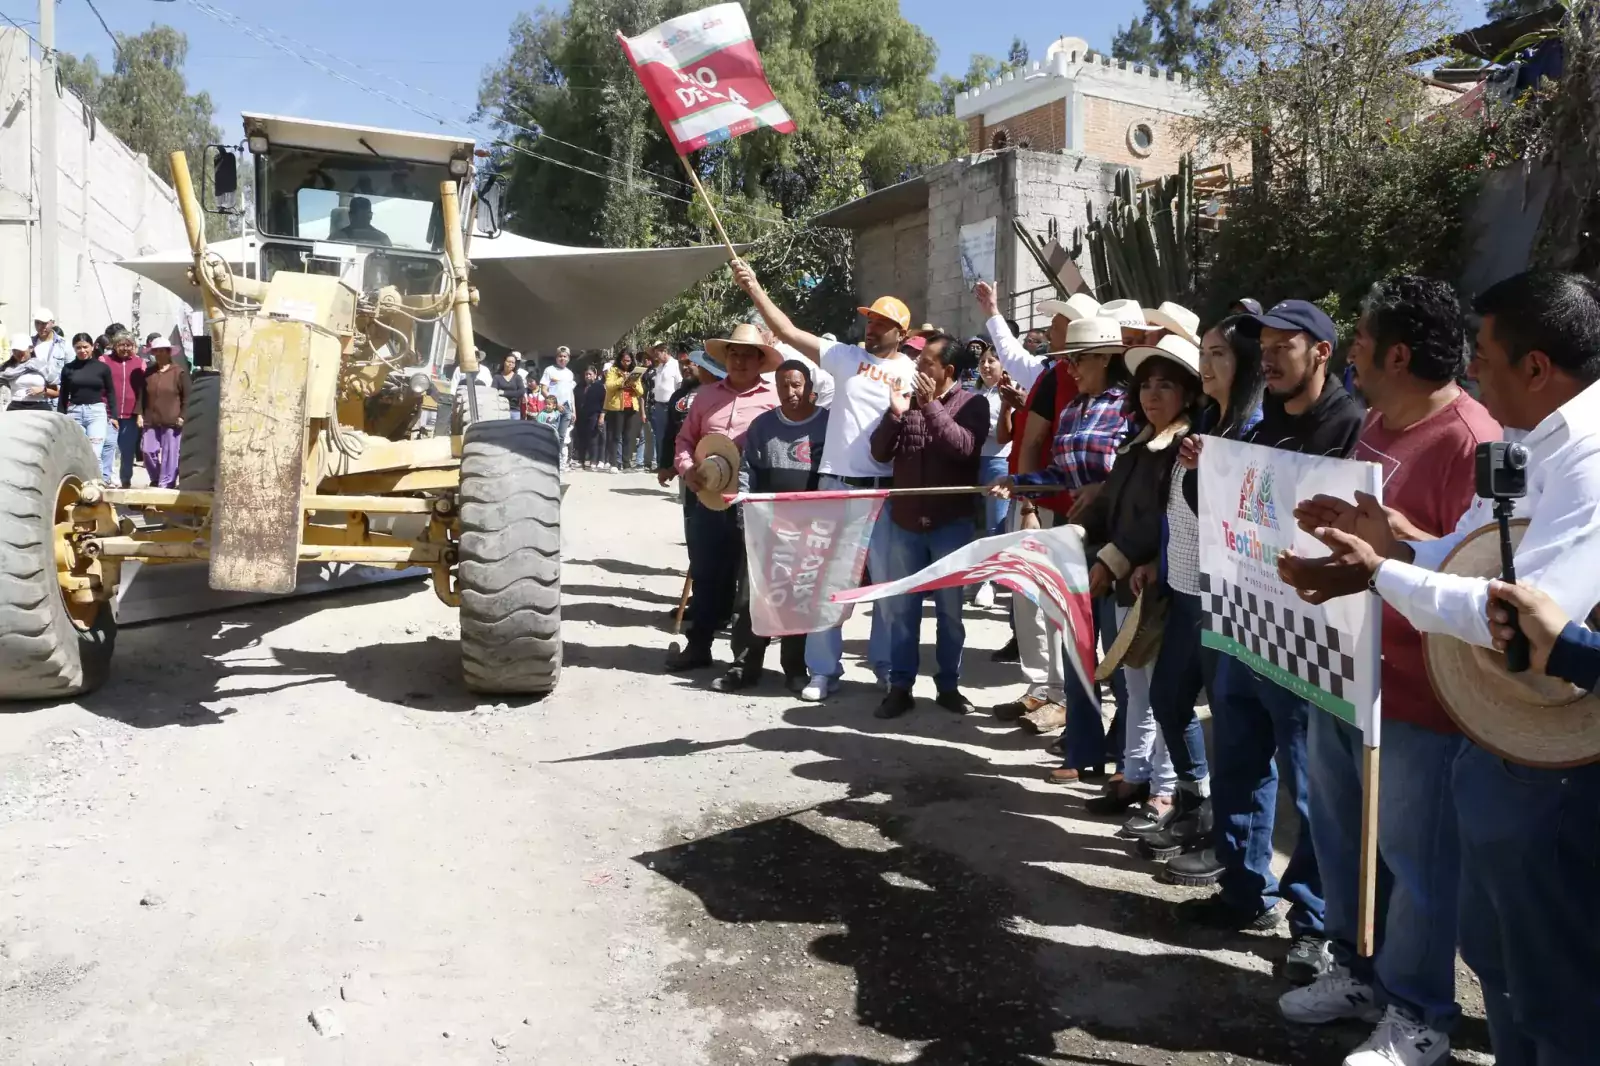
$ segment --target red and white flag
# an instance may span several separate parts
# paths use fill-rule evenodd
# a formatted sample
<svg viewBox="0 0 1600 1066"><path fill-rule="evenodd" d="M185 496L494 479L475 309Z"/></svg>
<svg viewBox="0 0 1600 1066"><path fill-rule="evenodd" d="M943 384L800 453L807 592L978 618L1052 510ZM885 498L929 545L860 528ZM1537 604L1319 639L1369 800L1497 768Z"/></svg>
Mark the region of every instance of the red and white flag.
<svg viewBox="0 0 1600 1066"><path fill-rule="evenodd" d="M671 19L636 37L617 36L669 136L675 151L680 155L742 135L765 125L783 133L793 133L797 127L770 88L742 6L727 2Z"/></svg>
<svg viewBox="0 0 1600 1066"><path fill-rule="evenodd" d="M761 636L774 637L815 632L837 627L851 614L851 606L834 600L833 593L859 585L867 557L872 532L887 495L886 491L748 494L735 498L742 507L749 579L752 631Z"/></svg>
<svg viewBox="0 0 1600 1066"><path fill-rule="evenodd" d="M1088 574L1083 543L1075 527L1061 526L1046 530L1026 530L978 540L902 580L834 592L833 599L841 603L867 602L897 595L991 581L1029 598L1065 637L1072 664L1086 690L1093 692L1096 654Z"/></svg>

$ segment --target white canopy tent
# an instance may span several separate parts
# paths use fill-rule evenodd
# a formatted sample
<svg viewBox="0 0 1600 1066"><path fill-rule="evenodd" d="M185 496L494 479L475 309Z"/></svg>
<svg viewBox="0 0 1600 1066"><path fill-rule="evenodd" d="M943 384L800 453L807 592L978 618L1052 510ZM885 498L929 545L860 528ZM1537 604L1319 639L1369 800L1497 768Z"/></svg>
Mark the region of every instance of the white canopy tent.
<svg viewBox="0 0 1600 1066"><path fill-rule="evenodd" d="M597 249L568 247L503 233L498 238L473 237L470 248L473 283L480 289L480 305L474 311L474 331L501 346L546 353L563 344L577 351L606 347L671 299L727 262L727 251L722 245L653 249ZM194 304L199 295L185 274L193 259L186 247L121 261L119 265L162 286ZM242 238L212 243L209 249L238 270L257 257Z"/></svg>

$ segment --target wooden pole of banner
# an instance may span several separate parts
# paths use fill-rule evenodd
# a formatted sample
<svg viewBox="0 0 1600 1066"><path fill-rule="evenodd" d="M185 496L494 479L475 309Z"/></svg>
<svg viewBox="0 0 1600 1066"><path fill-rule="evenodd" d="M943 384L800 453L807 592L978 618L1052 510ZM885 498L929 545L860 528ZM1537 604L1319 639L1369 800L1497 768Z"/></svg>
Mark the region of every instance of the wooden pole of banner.
<svg viewBox="0 0 1600 1066"><path fill-rule="evenodd" d="M681 631L682 624L691 592L692 578L686 573L679 603L677 607L673 630L673 635L678 635Z"/></svg>
<svg viewBox="0 0 1600 1066"><path fill-rule="evenodd" d="M1378 807L1380 764L1379 747L1363 747L1363 791L1360 848L1357 949L1360 956L1370 958L1375 950L1376 887L1378 864Z"/></svg>
<svg viewBox="0 0 1600 1066"><path fill-rule="evenodd" d="M679 157L695 188L707 207L717 231L729 254L731 260L737 258L737 254L721 222L715 207L687 155L680 154Z"/></svg>

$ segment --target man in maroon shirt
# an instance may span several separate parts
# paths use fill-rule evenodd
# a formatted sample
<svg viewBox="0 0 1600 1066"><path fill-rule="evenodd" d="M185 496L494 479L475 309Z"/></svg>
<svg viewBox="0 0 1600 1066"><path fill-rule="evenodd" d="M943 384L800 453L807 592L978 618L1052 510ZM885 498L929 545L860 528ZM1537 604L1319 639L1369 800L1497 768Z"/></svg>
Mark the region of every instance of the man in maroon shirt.
<svg viewBox="0 0 1600 1066"><path fill-rule="evenodd" d="M912 391L892 394L889 409L871 436L872 455L879 463L893 463L894 488L977 485L981 450L989 431L988 402L957 386L964 350L959 340L938 332L924 342ZM886 504L889 519L888 574L877 580L894 581L912 575L970 542L981 497L974 494L895 498ZM889 637L889 690L875 713L878 718L895 718L914 708L911 690L918 668L923 594L910 594L885 600ZM971 713L973 706L958 690L964 634L961 587L955 586L934 592L937 627L935 680L938 705L959 714Z"/></svg>
<svg viewBox="0 0 1600 1066"><path fill-rule="evenodd" d="M140 429L137 419L146 373L144 361L138 357L138 343L130 333L122 332L112 338L112 352L100 358L109 369L113 384L113 395L108 398L110 419L101 458L103 477L107 484L119 484L124 488L131 487L134 459L139 447ZM120 473L119 481L113 482L113 473ZM120 454L119 469L113 468Z"/></svg>
<svg viewBox="0 0 1600 1066"><path fill-rule="evenodd" d="M1383 606L1381 675L1384 763L1378 820L1379 851L1390 877L1380 881L1378 944L1373 959L1355 954L1362 795L1362 737L1357 729L1328 713L1311 712L1308 734L1308 787L1310 826L1325 899L1325 926L1336 964L1314 983L1281 996L1280 1009L1288 1020L1312 1025L1385 1013L1371 1038L1345 1060L1347 1066L1429 1066L1449 1056L1449 1035L1460 1012L1454 996L1460 854L1450 782L1453 764L1465 741L1430 687L1420 635L1394 608ZM1364 303L1349 358L1370 406L1352 459L1377 463L1383 468L1384 502L1392 517L1417 539L1433 539L1453 530L1475 495L1474 457L1477 444L1501 439L1501 426L1454 382L1465 368L1465 329L1457 298L1448 283L1402 275L1375 285ZM1305 529L1339 524L1358 534L1356 511L1326 497L1303 503L1295 513ZM1288 558L1280 564L1284 578L1304 588L1318 561Z"/></svg>

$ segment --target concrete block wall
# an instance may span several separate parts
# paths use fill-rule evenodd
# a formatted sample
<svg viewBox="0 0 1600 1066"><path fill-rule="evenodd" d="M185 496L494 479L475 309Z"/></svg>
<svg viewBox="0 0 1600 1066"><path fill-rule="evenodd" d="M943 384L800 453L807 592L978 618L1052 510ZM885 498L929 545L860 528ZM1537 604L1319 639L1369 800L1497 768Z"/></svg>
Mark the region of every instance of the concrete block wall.
<svg viewBox="0 0 1600 1066"><path fill-rule="evenodd" d="M880 296L891 295L905 301L917 323L927 304L928 276L927 252L929 237L929 217L926 211L917 211L856 231L853 240L856 292L862 304L867 305Z"/></svg>
<svg viewBox="0 0 1600 1066"><path fill-rule="evenodd" d="M1113 194L1115 177L1125 167L1083 154L1067 152L1055 153L1010 152L1014 159L1014 214L1032 234L1042 236L1048 233L1053 222L1063 247L1070 248L1073 229L1087 226L1091 203L1096 217L1103 217ZM1011 234L1007 220L1006 262L1000 268L1005 284L1004 294L1016 294L1048 284L1048 279L1020 241ZM1078 265L1089 285L1096 284L1088 254L1080 256ZM1018 309L1017 318L1023 328L1048 324L1042 320L1030 321L1026 307ZM1140 178L1135 168L1134 181Z"/></svg>

